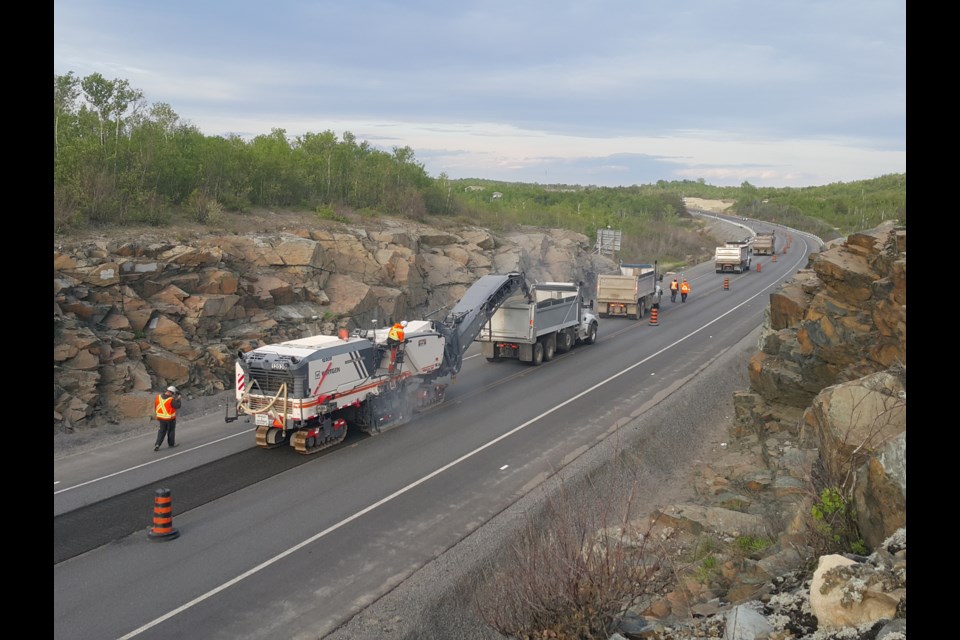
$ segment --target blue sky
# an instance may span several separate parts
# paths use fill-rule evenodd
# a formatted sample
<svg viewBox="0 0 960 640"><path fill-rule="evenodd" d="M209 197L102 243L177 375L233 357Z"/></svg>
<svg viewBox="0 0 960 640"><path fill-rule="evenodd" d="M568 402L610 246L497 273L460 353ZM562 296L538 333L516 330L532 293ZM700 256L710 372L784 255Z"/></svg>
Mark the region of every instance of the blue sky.
<svg viewBox="0 0 960 640"><path fill-rule="evenodd" d="M903 0L585 0L339 1L275 0L271 2L219 1L54 0L54 73L125 79L151 104L163 102L206 135L238 134L248 139L279 127L291 138L309 132L348 132L380 149L409 146L431 176L607 186L649 184L661 180L702 179L710 184L797 187L853 181L906 171L906 9Z"/></svg>

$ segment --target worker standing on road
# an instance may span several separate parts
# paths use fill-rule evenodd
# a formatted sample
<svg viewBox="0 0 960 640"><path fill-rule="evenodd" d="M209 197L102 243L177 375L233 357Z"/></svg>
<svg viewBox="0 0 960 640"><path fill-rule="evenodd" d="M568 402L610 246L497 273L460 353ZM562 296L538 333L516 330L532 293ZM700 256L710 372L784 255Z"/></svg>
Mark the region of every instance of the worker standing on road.
<svg viewBox="0 0 960 640"><path fill-rule="evenodd" d="M690 291L690 286L687 280L685 278L680 286L681 302L685 302Z"/></svg>
<svg viewBox="0 0 960 640"><path fill-rule="evenodd" d="M176 419L177 411L182 405L181 395L175 386L171 385L156 397L155 404L155 415L158 422L158 431L154 451L158 451L166 437L169 448L176 447L175 438Z"/></svg>
<svg viewBox="0 0 960 640"><path fill-rule="evenodd" d="M675 277L670 284L671 302L676 302L676 297L679 289L679 285L678 281Z"/></svg>

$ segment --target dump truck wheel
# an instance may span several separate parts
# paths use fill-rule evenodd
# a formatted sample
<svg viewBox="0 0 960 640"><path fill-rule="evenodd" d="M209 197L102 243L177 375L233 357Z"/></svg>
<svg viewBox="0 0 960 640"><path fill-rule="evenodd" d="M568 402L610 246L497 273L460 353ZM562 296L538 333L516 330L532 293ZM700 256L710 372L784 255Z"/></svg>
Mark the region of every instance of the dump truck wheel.
<svg viewBox="0 0 960 640"><path fill-rule="evenodd" d="M588 345L596 343L598 328L596 323L591 323L587 336L584 341Z"/></svg>
<svg viewBox="0 0 960 640"><path fill-rule="evenodd" d="M538 366L543 363L544 357L544 347L542 342L538 341L533 345L532 352L532 359L530 364L533 366Z"/></svg>
<svg viewBox="0 0 960 640"><path fill-rule="evenodd" d="M544 342L544 361L551 361L556 353L556 334L549 336Z"/></svg>

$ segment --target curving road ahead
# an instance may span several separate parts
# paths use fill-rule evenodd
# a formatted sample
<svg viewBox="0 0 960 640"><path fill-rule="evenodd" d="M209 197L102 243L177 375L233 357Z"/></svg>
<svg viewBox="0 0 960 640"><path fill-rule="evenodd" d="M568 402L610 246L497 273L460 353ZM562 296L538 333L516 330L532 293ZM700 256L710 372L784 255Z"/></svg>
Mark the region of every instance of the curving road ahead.
<svg viewBox="0 0 960 640"><path fill-rule="evenodd" d="M694 288L686 304L664 302L657 325L625 319L603 319L597 344L578 347L537 368L510 361L488 364L473 347L445 403L405 425L375 437L350 436L340 447L308 458L285 448L266 451L255 448L252 423L226 423L217 414L183 421L178 426L179 449L153 454L151 433L54 461L54 636L59 640L105 638L317 638L327 636L389 592L601 443L630 429L646 440L644 454L654 464L667 464L704 437L685 426L689 420L643 422L653 410L663 411L700 372L754 332L761 323L770 292L807 262L808 253L820 249L818 239L780 228L777 259L754 257L761 270L731 277L728 290L709 262L683 272ZM178 539L158 542L147 538L158 488L170 489ZM738 388L746 388L742 365L735 375ZM734 221L760 231L770 224ZM791 247L781 253L788 233ZM688 400L685 411L698 411Z"/></svg>

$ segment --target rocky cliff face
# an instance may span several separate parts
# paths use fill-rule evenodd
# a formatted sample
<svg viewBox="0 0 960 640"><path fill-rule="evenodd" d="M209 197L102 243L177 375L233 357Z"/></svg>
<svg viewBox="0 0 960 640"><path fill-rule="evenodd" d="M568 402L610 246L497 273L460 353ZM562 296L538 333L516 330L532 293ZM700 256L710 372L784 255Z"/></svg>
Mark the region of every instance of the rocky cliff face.
<svg viewBox="0 0 960 640"><path fill-rule="evenodd" d="M589 237L561 230L517 231L498 236L477 227L441 228L379 218L364 227L314 221L311 228L275 224L276 231L240 234L202 235L175 240L171 230L54 241L54 428L71 430L151 415L154 390L174 383L190 396L204 396L232 387L235 352L318 333L335 334L337 327L384 326L390 319L442 317L478 278L489 273L525 272L530 281L581 281L593 288L596 274L615 271L615 263L592 253Z"/></svg>
<svg viewBox="0 0 960 640"><path fill-rule="evenodd" d="M686 559L673 589L651 603L635 609L622 625L622 635L632 638L777 638L781 639L906 638L906 230L888 223L868 232L855 234L810 257L809 265L772 295L757 351L748 364L751 388L737 394L730 441L716 451L716 457L695 472L696 495L688 503L669 505L636 525L669 549L670 566L677 570L677 557ZM855 542L858 534L864 547L863 556L828 551ZM835 515L847 506L855 527ZM824 503L822 490L833 490L838 502Z"/></svg>
<svg viewBox="0 0 960 640"><path fill-rule="evenodd" d="M751 386L768 400L800 407L808 406L816 394L829 385L852 380L892 367L906 367L906 231L885 225L868 232L855 234L812 257L808 268L799 272L793 281L771 296L765 333L758 353L750 362Z"/></svg>

